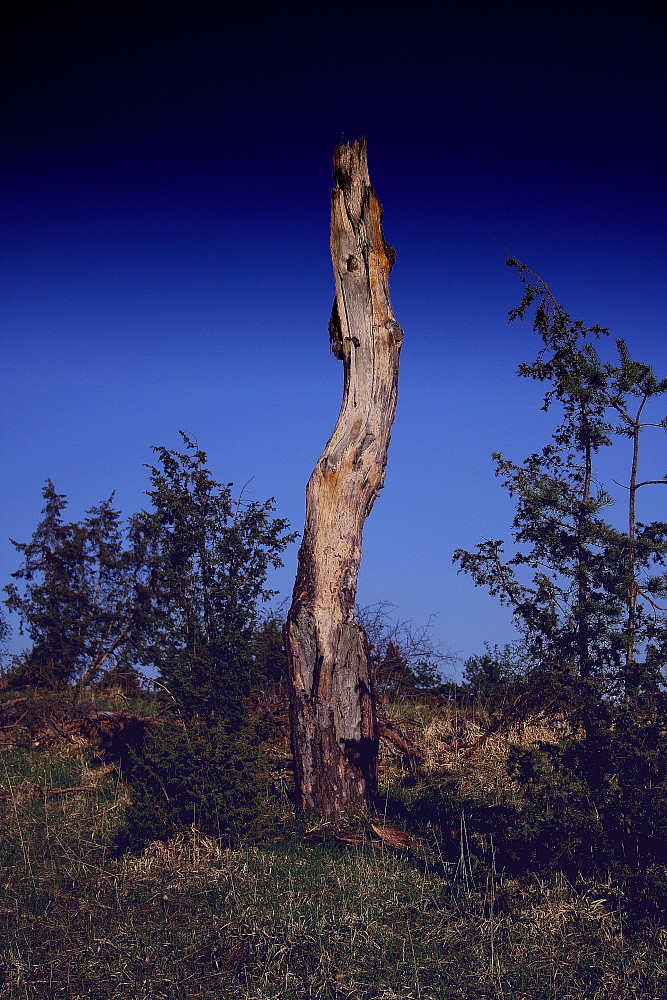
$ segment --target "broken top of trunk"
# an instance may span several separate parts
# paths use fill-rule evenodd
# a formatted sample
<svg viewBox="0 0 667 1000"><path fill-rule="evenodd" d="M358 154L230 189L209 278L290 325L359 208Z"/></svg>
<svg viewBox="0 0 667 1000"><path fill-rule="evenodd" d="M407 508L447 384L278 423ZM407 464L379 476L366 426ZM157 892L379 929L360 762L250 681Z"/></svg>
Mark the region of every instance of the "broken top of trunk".
<svg viewBox="0 0 667 1000"><path fill-rule="evenodd" d="M376 788L377 738L375 711L365 635L354 617L363 525L384 482L390 434L396 408L399 360L403 332L396 321L389 295L389 275L395 259L394 248L385 242L382 225L383 212L368 175L366 140L362 140L338 147L334 161L335 186L332 193L331 249L336 285L336 297L329 326L332 351L344 364L343 402L335 429L308 482L306 519L292 603L285 631L290 668L292 739L299 810L331 818L368 808Z"/></svg>

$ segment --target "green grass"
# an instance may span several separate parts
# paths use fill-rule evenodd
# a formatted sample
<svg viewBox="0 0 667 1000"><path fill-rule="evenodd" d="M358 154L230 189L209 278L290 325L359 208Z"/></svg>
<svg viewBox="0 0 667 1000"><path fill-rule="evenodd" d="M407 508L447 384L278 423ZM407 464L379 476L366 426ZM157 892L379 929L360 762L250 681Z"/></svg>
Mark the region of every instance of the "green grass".
<svg viewBox="0 0 667 1000"><path fill-rule="evenodd" d="M9 1000L289 1000L557 1000L656 1000L667 995L667 931L648 931L641 937L628 935L615 887L601 884L573 887L561 878L512 880L467 859L431 868L406 855L372 846L346 847L332 842L312 847L295 837L253 847L226 849L213 840L194 835L165 845L152 844L140 858L114 858L108 845L122 818L127 793L116 774L90 768L82 750L65 747L38 751L5 750L0 756L0 785L7 798L0 802L0 997ZM81 785L94 790L49 796L47 791Z"/></svg>

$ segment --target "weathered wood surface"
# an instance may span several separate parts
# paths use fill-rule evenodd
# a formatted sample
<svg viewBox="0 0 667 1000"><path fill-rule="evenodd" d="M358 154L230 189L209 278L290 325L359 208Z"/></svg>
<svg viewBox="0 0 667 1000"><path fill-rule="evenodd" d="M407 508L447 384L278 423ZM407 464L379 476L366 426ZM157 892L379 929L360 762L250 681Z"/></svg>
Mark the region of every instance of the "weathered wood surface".
<svg viewBox="0 0 667 1000"><path fill-rule="evenodd" d="M382 225L383 210L369 180L366 144L364 139L338 147L334 161L335 186L332 193L331 249L336 285L336 297L329 327L332 351L344 366L343 402L335 429L307 485L306 518L292 603L285 630L290 669L291 725L298 809L331 819L367 808L376 789L378 737L365 634L354 617L364 523L384 482L389 442L397 401L399 358L404 333L396 321L389 295L389 277L395 257L394 249L385 242Z"/></svg>

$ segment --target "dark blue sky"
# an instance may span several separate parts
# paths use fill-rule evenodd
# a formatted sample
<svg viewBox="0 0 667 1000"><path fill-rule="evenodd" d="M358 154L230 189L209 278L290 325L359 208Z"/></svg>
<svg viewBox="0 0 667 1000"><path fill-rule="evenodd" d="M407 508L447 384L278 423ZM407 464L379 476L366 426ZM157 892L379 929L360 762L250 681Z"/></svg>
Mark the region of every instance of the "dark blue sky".
<svg viewBox="0 0 667 1000"><path fill-rule="evenodd" d="M384 491L366 526L360 601L393 601L398 616L422 623L434 615L434 641L465 656L512 637L508 616L450 565L453 548L509 535L512 509L492 473L491 451L521 459L547 441L553 421L540 412L541 390L515 377L516 366L538 351L529 326L507 326L506 313L521 295L515 274L504 267L502 242L540 271L573 316L607 325L661 374L667 370L665 326L665 24L655 4L553 4L479 6L358 4L274 5L270 13L250 2L231 14L196 2L177 11L146 3L24 4L3 18L0 194L2 201L2 442L0 584L19 564L7 536L27 541L40 517L42 482L49 476L70 499L73 518L115 490L117 503L128 514L142 506L151 445L179 446L178 428L198 438L218 479L244 485L256 500L275 495L279 513L301 529L305 482L337 419L343 370L329 353L327 327L333 292L328 236L332 154L340 138L368 137L371 175L385 208L385 232L399 253L391 283L396 313L405 330L399 405ZM646 451L646 472L663 474L665 437L655 437ZM664 516L665 497L646 492L644 518ZM275 583L288 596L295 568L296 546Z"/></svg>

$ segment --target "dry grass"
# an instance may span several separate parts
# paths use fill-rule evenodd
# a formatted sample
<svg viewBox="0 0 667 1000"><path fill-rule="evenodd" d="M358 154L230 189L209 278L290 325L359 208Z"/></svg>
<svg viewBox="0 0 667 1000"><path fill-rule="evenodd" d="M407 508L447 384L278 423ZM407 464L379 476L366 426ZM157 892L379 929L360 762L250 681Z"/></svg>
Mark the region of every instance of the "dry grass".
<svg viewBox="0 0 667 1000"><path fill-rule="evenodd" d="M21 817L22 804L16 814L24 839L23 863L8 871L0 911L6 941L4 974L0 994L4 998L114 998L207 998L219 1000L301 1000L306 997L358 1000L469 1000L495 997L556 998L659 998L667 991L664 938L643 942L627 940L620 918L601 889L583 895L564 882L522 884L491 873L470 883L453 868L449 879L419 870L401 855L368 846L362 849L311 848L297 843L231 850L196 834L149 847L142 857L112 860L101 846L68 843L56 833L53 814L42 829L41 850L48 839L49 864Z"/></svg>
<svg viewBox="0 0 667 1000"><path fill-rule="evenodd" d="M38 751L0 753L0 783L11 797L0 803L0 954L0 999L15 1000L300 1000L653 1000L667 996L667 933L629 938L614 885L571 886L565 879L511 879L490 868L457 863L433 868L408 852L390 851L370 842L356 848L330 844L313 847L295 837L260 846L232 849L194 832L165 844L151 844L141 857L113 858L108 845L123 813L126 792L115 771L88 764L82 748L71 745ZM425 755L424 769L432 781L453 774L470 792L505 788L504 766L510 742L559 739L558 726L541 724L490 737L474 756L463 756L485 731L485 720L467 720L448 705L444 710L414 709L409 734ZM401 755L388 745L383 751L383 774L400 776L404 767ZM50 796L44 792L66 786L88 786L90 791ZM276 761L285 749L275 746Z"/></svg>
<svg viewBox="0 0 667 1000"><path fill-rule="evenodd" d="M507 761L512 745L526 746L534 742L559 744L571 731L565 720L557 718L548 719L541 717L502 727L496 732L491 732L493 721L486 713L465 711L450 703L434 709L427 706L413 706L408 718L400 707L391 712L392 720L400 723L405 732L423 756L422 774L437 783L438 779L454 780L459 784L462 795L473 797L482 793L504 795L513 793L513 785L507 774ZM382 779L387 784L401 780L406 775L406 765L401 751L389 743L381 742L380 772Z"/></svg>

